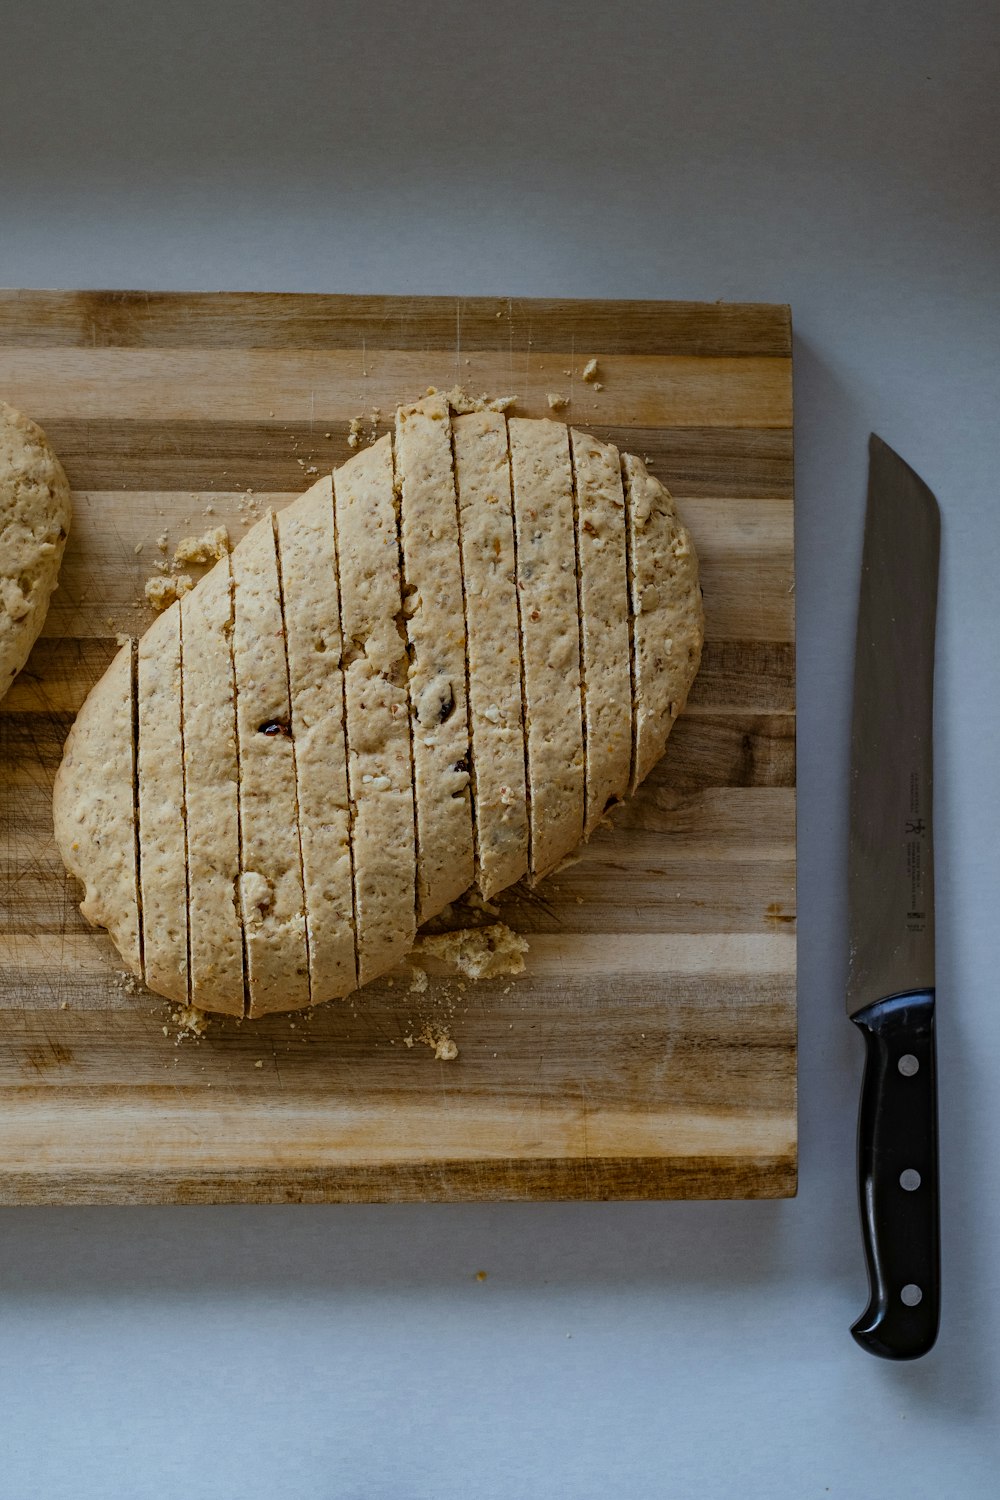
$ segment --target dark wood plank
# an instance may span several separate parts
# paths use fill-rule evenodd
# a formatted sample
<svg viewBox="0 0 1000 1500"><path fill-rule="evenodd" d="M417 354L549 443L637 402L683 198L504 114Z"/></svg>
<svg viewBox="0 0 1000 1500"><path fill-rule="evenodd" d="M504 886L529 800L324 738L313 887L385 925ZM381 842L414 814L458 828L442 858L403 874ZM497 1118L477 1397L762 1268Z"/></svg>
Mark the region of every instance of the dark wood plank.
<svg viewBox="0 0 1000 1500"><path fill-rule="evenodd" d="M46 1205L239 1204L298 1204L340 1202L623 1201L678 1199L769 1199L794 1197L797 1189L797 1164L794 1149L771 1157L677 1156L599 1159L580 1164L566 1159L447 1161L377 1167L310 1171L260 1168L242 1173L147 1171L55 1172L46 1174L0 1170L0 1204Z"/></svg>
<svg viewBox="0 0 1000 1500"><path fill-rule="evenodd" d="M299 493L303 486L303 462L325 469L337 467L351 457L346 424L326 438L323 429L303 423L175 422L51 418L35 413L63 460L72 487L77 490L280 491ZM789 429L688 428L611 428L582 418L578 424L600 438L649 460L653 470L676 496L721 496L751 499L769 497L790 500L792 491L792 443Z"/></svg>
<svg viewBox="0 0 1000 1500"><path fill-rule="evenodd" d="M0 743L11 762L19 757L20 736L31 735L26 752L36 759L40 753L58 753L72 718L117 651L117 641L109 636L79 637L42 637L36 644L26 666L0 710ZM700 671L692 690L683 724L707 712L793 713L795 704L795 655L793 643L781 641L709 639L705 644ZM145 628L151 616L147 608L136 606L132 622L136 629ZM35 723L17 728L18 720L38 716ZM674 734L674 755L680 742Z"/></svg>
<svg viewBox="0 0 1000 1500"><path fill-rule="evenodd" d="M45 347L328 349L417 349L504 350L529 344L538 352L567 352L583 360L599 354L791 355L790 310L784 305L552 299L324 295L277 293L197 293L96 290L92 291L0 291L0 346Z"/></svg>

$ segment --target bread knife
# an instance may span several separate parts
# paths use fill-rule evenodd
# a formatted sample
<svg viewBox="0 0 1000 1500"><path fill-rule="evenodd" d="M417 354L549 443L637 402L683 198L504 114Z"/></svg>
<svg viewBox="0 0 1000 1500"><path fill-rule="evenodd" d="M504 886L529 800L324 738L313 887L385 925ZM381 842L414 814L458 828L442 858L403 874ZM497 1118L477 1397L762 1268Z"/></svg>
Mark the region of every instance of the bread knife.
<svg viewBox="0 0 1000 1500"><path fill-rule="evenodd" d="M935 495L889 446L872 434L869 446L869 473L855 661L850 800L848 1015L864 1035L866 1051L858 1125L858 1171L861 1220L870 1291L868 1307L850 1330L859 1344L871 1353L897 1360L917 1358L933 1347L939 1325L940 1279L935 1040L935 970L932 810L932 700L940 521Z"/></svg>

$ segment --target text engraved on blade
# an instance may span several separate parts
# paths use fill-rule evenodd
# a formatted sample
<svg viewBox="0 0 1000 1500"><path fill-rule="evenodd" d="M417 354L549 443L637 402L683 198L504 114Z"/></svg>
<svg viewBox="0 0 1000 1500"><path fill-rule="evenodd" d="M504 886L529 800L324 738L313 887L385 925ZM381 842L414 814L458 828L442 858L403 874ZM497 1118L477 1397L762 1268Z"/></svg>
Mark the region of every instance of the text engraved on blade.
<svg viewBox="0 0 1000 1500"><path fill-rule="evenodd" d="M925 863L924 843L928 830L927 821L923 814L920 777L918 771L910 771L909 815L905 827L906 866L909 883L909 908L906 914L906 930L911 933L921 933L925 931L927 918L924 896Z"/></svg>

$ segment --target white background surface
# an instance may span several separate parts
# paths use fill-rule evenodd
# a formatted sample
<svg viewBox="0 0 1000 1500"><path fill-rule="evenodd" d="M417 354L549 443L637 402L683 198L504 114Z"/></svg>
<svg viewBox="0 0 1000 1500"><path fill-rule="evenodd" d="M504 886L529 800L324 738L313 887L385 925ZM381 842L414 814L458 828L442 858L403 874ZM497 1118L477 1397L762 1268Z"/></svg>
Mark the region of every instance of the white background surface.
<svg viewBox="0 0 1000 1500"><path fill-rule="evenodd" d="M997 8L990 3L552 4L53 4L0 2L0 281L11 285L495 293L790 301L796 330L800 780L801 1192L796 1202L744 1204L540 1205L3 1211L0 1215L1 1500L212 1500L590 1497L981 1497L998 1491L1000 998L997 964L998 730L1000 145ZM945 1306L938 1349L912 1367L876 1362L847 1335L866 1295L852 1179L860 1042L843 1014L846 758L851 654L868 429L896 445L939 495L944 519L939 655L937 820Z"/></svg>

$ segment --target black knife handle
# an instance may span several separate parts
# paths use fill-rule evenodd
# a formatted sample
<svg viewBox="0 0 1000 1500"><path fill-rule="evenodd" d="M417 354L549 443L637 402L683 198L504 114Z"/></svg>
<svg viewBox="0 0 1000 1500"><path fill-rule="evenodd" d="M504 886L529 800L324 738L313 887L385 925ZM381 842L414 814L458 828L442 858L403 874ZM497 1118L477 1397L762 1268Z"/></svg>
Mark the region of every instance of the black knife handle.
<svg viewBox="0 0 1000 1500"><path fill-rule="evenodd" d="M940 1295L939 1210L934 1021L934 990L893 995L867 1007L852 1018L865 1036L866 1057L858 1126L858 1166L861 1218L870 1289L869 1307L850 1330L860 1346L877 1355L898 1360L920 1357L932 1347L938 1332Z"/></svg>

